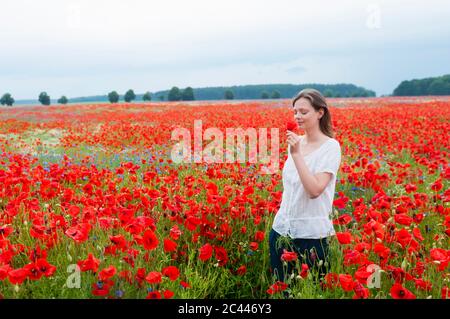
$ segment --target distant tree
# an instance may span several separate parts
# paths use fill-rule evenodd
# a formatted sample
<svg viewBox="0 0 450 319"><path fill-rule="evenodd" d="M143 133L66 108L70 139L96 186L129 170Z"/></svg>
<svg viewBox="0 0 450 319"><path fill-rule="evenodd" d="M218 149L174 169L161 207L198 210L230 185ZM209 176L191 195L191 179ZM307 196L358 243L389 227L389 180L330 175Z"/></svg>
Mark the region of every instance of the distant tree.
<svg viewBox="0 0 450 319"><path fill-rule="evenodd" d="M340 98L341 96L342 95L338 92L334 95L336 98Z"/></svg>
<svg viewBox="0 0 450 319"><path fill-rule="evenodd" d="M227 100L232 100L234 99L234 95L232 91L230 90L226 90L224 94L224 98Z"/></svg>
<svg viewBox="0 0 450 319"><path fill-rule="evenodd" d="M431 95L450 95L450 82L446 82L443 78L440 78L436 79L431 83L429 87L428 92Z"/></svg>
<svg viewBox="0 0 450 319"><path fill-rule="evenodd" d="M394 95L399 96L409 96L414 95L414 90L413 86L412 81L402 81L399 85L394 91Z"/></svg>
<svg viewBox="0 0 450 319"><path fill-rule="evenodd" d="M264 99L268 99L269 97L269 93L267 91L263 91L261 94L261 98Z"/></svg>
<svg viewBox="0 0 450 319"><path fill-rule="evenodd" d="M44 105L50 105L51 102L50 97L46 92L41 92L39 95L38 99L41 104Z"/></svg>
<svg viewBox="0 0 450 319"><path fill-rule="evenodd" d="M187 88L183 90L182 95L182 100L185 101L191 101L195 100L194 93L192 87L187 87Z"/></svg>
<svg viewBox="0 0 450 319"><path fill-rule="evenodd" d="M333 91L332 91L329 89L328 89L324 91L324 97L333 97Z"/></svg>
<svg viewBox="0 0 450 319"><path fill-rule="evenodd" d="M113 92L108 93L108 99L110 103L117 103L119 100L119 94L115 91L111 91Z"/></svg>
<svg viewBox="0 0 450 319"><path fill-rule="evenodd" d="M66 96L60 96L62 97L58 99L57 102L57 103L62 104L67 104L68 102L68 100Z"/></svg>
<svg viewBox="0 0 450 319"><path fill-rule="evenodd" d="M147 91L143 96L143 101L151 101L152 97L151 98L151 93Z"/></svg>
<svg viewBox="0 0 450 319"><path fill-rule="evenodd" d="M164 101L165 100L165 96L163 95L162 95L158 96L158 97L160 101Z"/></svg>
<svg viewBox="0 0 450 319"><path fill-rule="evenodd" d="M12 106L15 102L14 98L12 97L10 93L6 93L1 97L0 102L0 104L3 105Z"/></svg>
<svg viewBox="0 0 450 319"><path fill-rule="evenodd" d="M172 87L168 94L168 100L171 101L180 101L182 97L180 90L178 87L174 86L175 87Z"/></svg>
<svg viewBox="0 0 450 319"><path fill-rule="evenodd" d="M428 95L429 88L431 84L434 80L434 78L425 78L427 79L417 80L413 80L414 91L415 95Z"/></svg>
<svg viewBox="0 0 450 319"><path fill-rule="evenodd" d="M128 102L126 103L133 101L136 97L136 96L133 90L131 89L129 90L125 93L124 98L125 102Z"/></svg>
<svg viewBox="0 0 450 319"><path fill-rule="evenodd" d="M271 98L273 99L277 99L281 98L281 95L279 91L277 90L276 90L272 92L272 94Z"/></svg>

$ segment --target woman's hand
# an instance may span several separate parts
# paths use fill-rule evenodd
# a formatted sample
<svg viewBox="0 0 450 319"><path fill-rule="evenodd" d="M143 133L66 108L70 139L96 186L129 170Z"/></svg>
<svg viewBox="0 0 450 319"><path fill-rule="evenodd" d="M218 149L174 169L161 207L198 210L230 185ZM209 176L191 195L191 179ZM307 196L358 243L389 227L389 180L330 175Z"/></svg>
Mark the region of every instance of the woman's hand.
<svg viewBox="0 0 450 319"><path fill-rule="evenodd" d="M300 136L290 131L287 131L287 141L290 146L290 152L292 156L296 155L300 155L301 152L300 147L300 140L301 140Z"/></svg>

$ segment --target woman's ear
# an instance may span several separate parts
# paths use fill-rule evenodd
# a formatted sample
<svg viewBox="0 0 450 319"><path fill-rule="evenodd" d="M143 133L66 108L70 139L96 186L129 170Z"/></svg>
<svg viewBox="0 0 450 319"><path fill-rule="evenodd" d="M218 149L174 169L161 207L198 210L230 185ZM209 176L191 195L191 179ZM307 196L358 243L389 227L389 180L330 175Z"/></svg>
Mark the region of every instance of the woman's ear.
<svg viewBox="0 0 450 319"><path fill-rule="evenodd" d="M324 113L324 109L322 108L319 110L319 114L320 112L319 120L323 117Z"/></svg>

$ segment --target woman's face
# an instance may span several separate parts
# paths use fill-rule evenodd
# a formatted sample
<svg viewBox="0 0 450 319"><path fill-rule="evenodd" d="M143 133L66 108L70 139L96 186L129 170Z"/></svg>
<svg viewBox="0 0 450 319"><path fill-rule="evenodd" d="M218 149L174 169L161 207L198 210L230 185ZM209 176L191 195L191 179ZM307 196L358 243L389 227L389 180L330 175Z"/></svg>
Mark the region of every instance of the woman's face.
<svg viewBox="0 0 450 319"><path fill-rule="evenodd" d="M323 110L317 111L314 109L310 102L308 98L299 98L295 103L293 108L294 110L294 120L298 123L299 127L306 130L319 125L319 120L323 114Z"/></svg>

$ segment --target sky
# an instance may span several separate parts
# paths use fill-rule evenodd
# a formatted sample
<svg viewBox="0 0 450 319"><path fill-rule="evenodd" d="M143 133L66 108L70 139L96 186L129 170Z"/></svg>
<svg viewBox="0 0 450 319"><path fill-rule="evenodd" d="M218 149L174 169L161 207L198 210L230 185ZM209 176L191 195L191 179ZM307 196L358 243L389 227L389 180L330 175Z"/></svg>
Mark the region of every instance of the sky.
<svg viewBox="0 0 450 319"><path fill-rule="evenodd" d="M338 1L264 0L178 0L151 1L131 0L1 0L0 5L0 95L8 91L16 99L37 99L40 92L45 91L53 98L102 95L114 90L122 93L131 88L137 93L152 92L178 87L197 87L281 83L301 84L306 83L352 83L375 91L377 95L390 94L402 80L450 74L450 2L443 0Z"/></svg>

